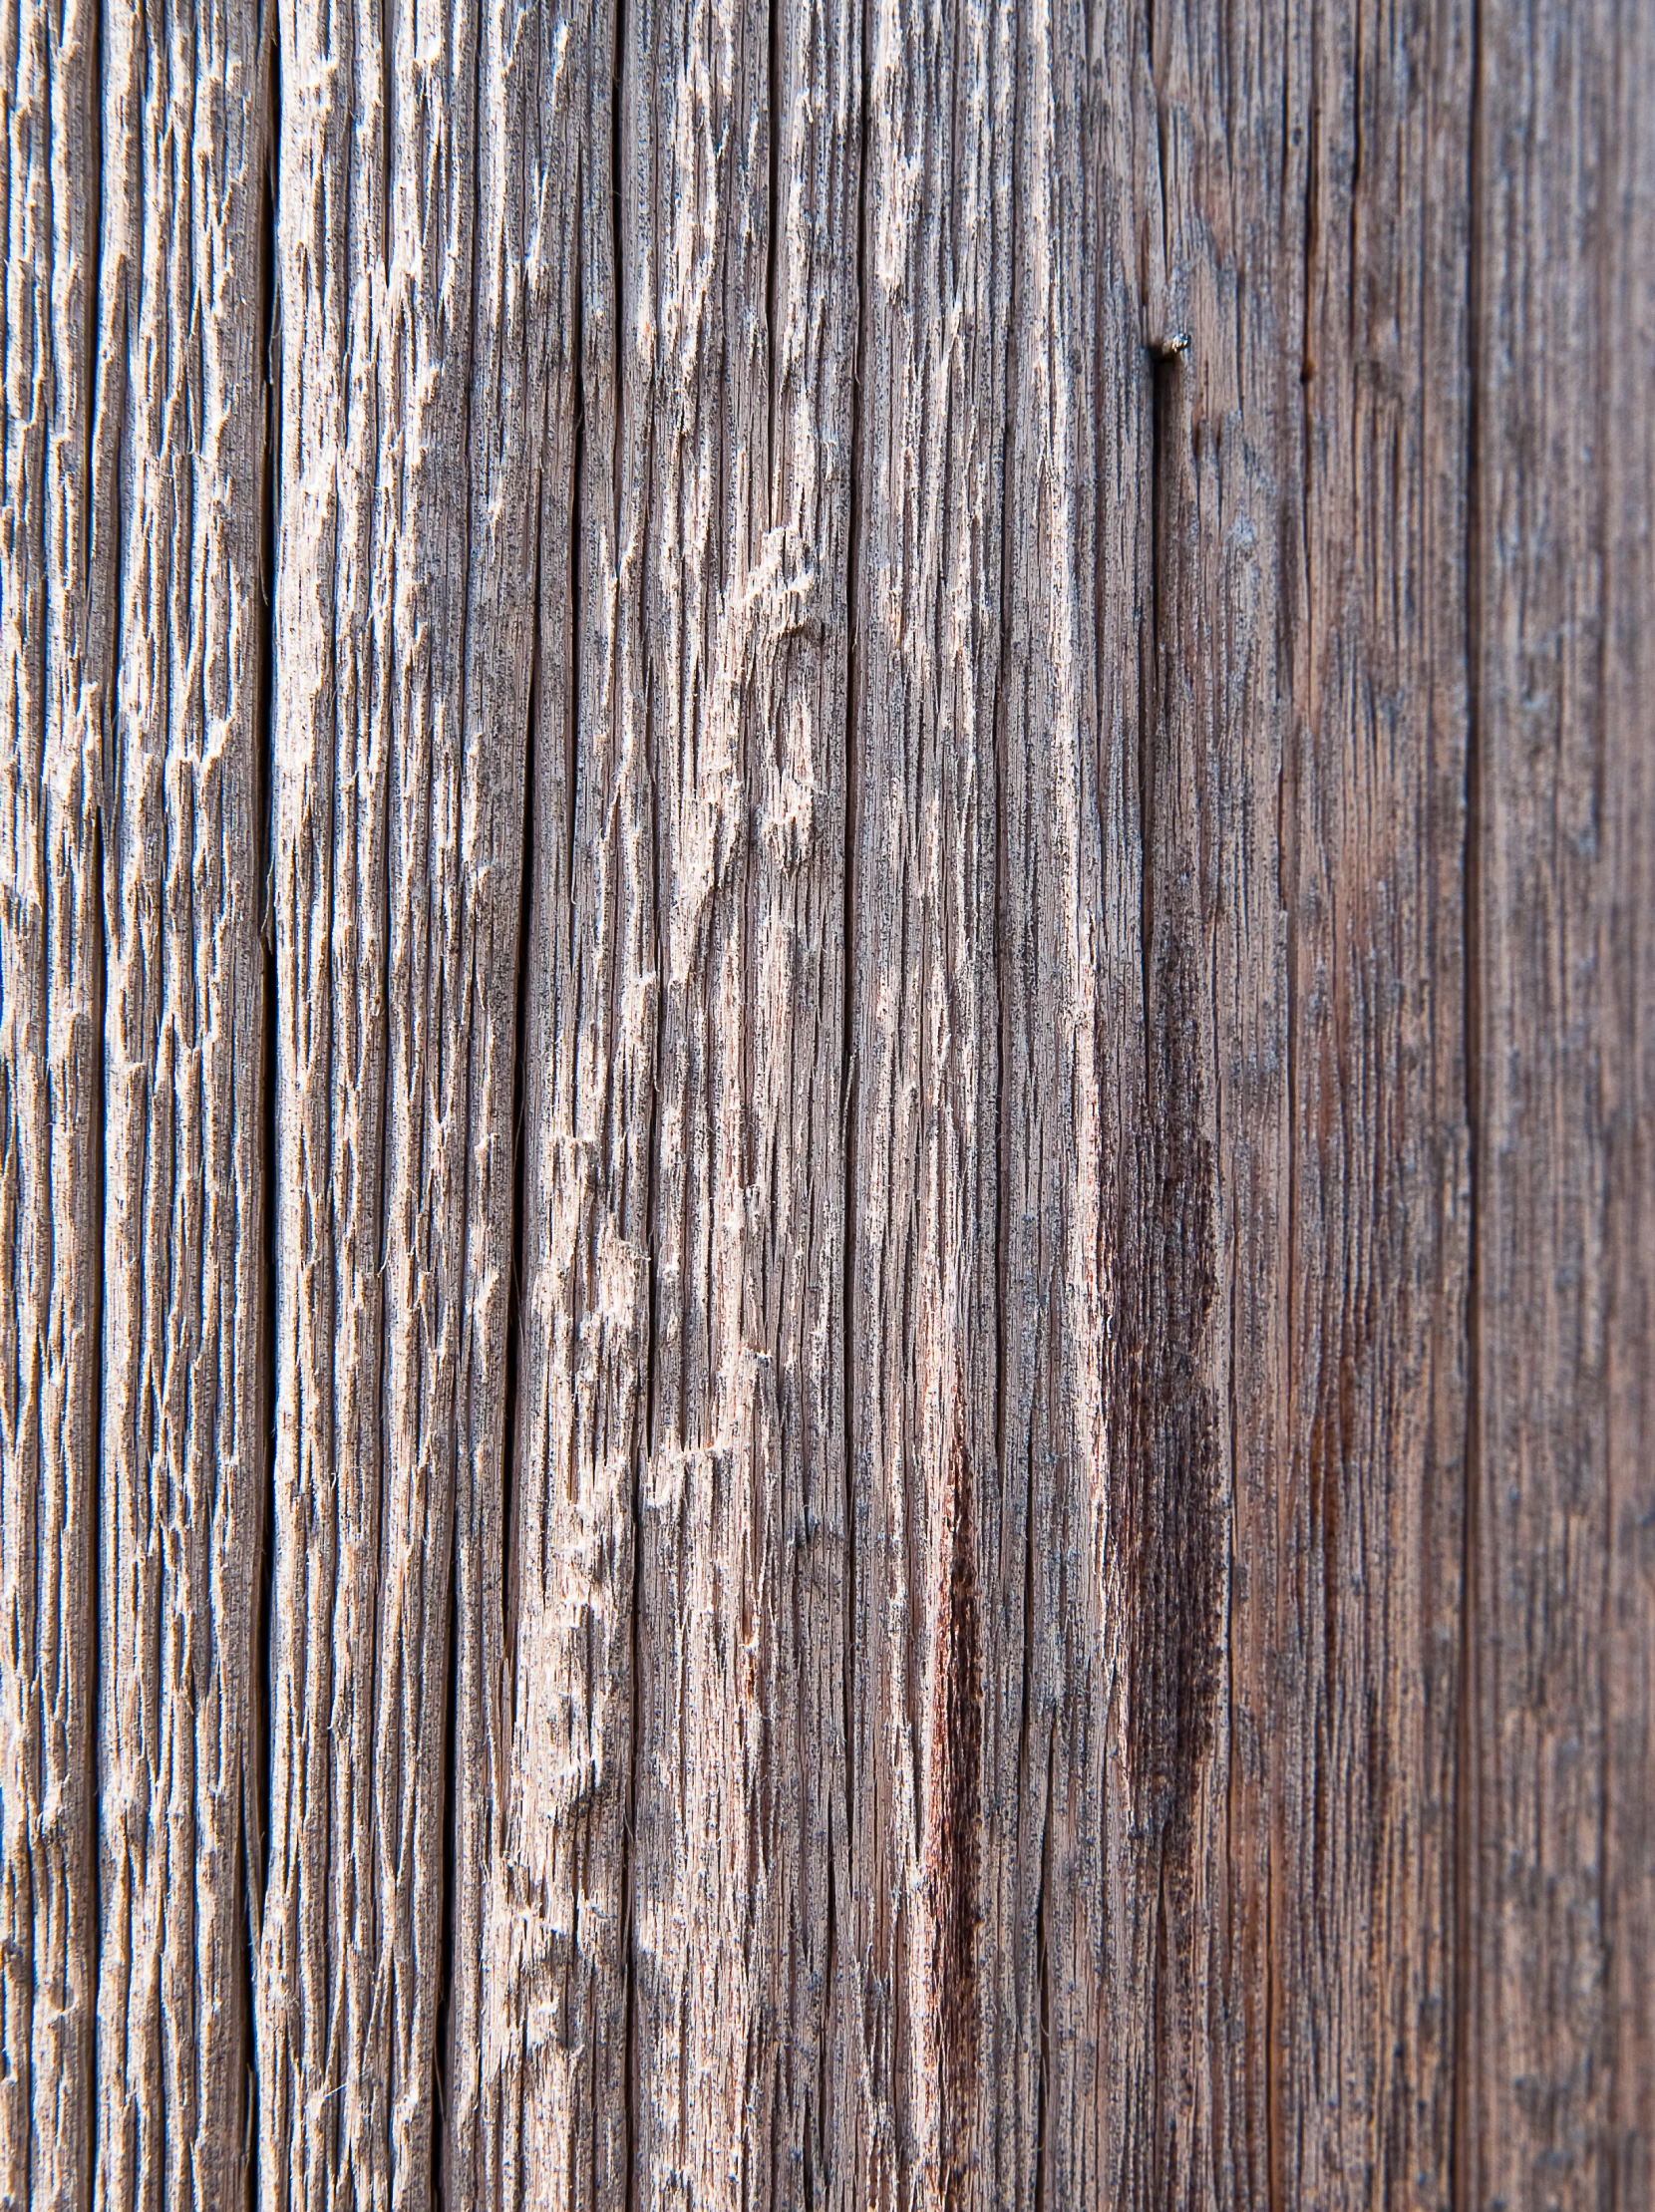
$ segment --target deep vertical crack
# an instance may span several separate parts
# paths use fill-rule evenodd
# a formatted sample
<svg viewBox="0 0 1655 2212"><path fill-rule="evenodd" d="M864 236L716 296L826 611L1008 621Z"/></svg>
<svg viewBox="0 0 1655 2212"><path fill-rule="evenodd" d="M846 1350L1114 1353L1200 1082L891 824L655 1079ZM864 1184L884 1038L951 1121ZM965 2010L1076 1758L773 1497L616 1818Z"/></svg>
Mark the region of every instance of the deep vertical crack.
<svg viewBox="0 0 1655 2212"><path fill-rule="evenodd" d="M1145 1124L1124 1295L1119 1390L1124 1441L1117 1542L1128 1659L1127 1773L1158 1894L1151 1945L1158 2020L1187 1962L1185 1943L1195 1796L1217 1692L1219 1595L1225 1544L1219 1508L1218 1408L1207 1366L1207 1332L1217 1284L1214 1142L1207 1132L1206 1081L1199 1054L1201 928L1189 863L1175 820L1160 821L1158 803L1189 767L1181 758L1194 735L1186 729L1188 470L1192 431L1184 333L1163 330L1151 333L1150 573L1139 735L1140 930ZM1145 2158L1160 2195L1179 2183L1167 2101L1179 2093L1158 2063L1146 2095L1158 2116L1149 2134ZM1157 2049L1167 2049L1171 2034L1157 2027Z"/></svg>
<svg viewBox="0 0 1655 2212"><path fill-rule="evenodd" d="M1050 1936L1046 1924L1046 1901L1051 1882L1051 1835L1057 1733L1055 1721L1049 1732L1045 1800L1042 1813L1039 1873L1034 1932L1037 1999L1036 2097L1033 2152L1033 2212L1046 2212L1046 2162L1051 2054Z"/></svg>
<svg viewBox="0 0 1655 2212"><path fill-rule="evenodd" d="M625 395L624 352L625 326L622 100L624 85L625 36L625 0L615 0L615 9L610 90L610 130L611 307L613 330L614 417L613 489L615 520L618 530L621 506L621 474L625 438Z"/></svg>
<svg viewBox="0 0 1655 2212"><path fill-rule="evenodd" d="M941 2212L961 2212L969 2202L980 2151L977 2135L981 2006L979 1940L984 1822L982 1629L975 1518L976 1468L965 1440L962 1374L944 1481L943 1519L944 1577L937 1628L938 1656L931 1730L931 1802L934 1827L927 1859L935 1910L930 1934L937 2015L934 2023L939 2116L939 2191Z"/></svg>
<svg viewBox="0 0 1655 2212"><path fill-rule="evenodd" d="M477 1451L469 1408L476 1340L469 1317L459 1322L461 1354L450 1416L444 1632L438 1655L443 1687L443 1713L438 1749L441 1884L434 1904L440 1932L429 2057L430 2100L426 2112L427 2201L436 2208L447 2203L448 2102L454 2079L452 2041L457 1943L460 1789L461 1564L464 1532L475 1554L479 1536ZM475 166L480 143L485 38L475 13L469 23L472 84L469 155L468 261L460 442L452 463L463 474L462 582L458 644L460 755L455 768L457 812L465 821L474 757L466 736L471 706L470 659L476 502L477 340L482 282ZM470 1144L478 1143L478 1029L489 1030L490 981L478 973L478 944L489 896L462 856L459 875L460 945L455 1049L465 1065L458 1087L461 1122ZM461 1177L458 1290L464 1311L469 1304L475 1165L468 1159ZM436 1068L423 1079L442 1093L444 1036L441 1014L431 1030ZM442 767L440 753L427 766L426 804L436 803ZM388 972L396 971L389 917L386 940ZM482 1623L473 1619L472 1637L481 1657ZM469 1444L462 1497L461 1436ZM454 120L458 138L463 110L457 89ZM388 202L395 186L388 158L385 193ZM382 1390L390 1391L389 1363L382 1365ZM426 1686L416 1690L416 1710L424 1708ZM392 2187L398 2187L393 2146Z"/></svg>
<svg viewBox="0 0 1655 2212"><path fill-rule="evenodd" d="M844 752L840 1143L842 1178L840 1360L844 1501L844 1593L841 1632L841 1690L845 1802L845 1850L853 1861L856 1844L854 1812L856 1793L854 1711L857 1587L856 1505L857 1501L853 1333L857 1250L855 1177L858 1065L855 1041L857 944L858 741L861 720L862 634L860 614L862 502L865 439L862 383L867 352L869 228L869 143L871 112L870 0L863 0L859 23L860 124L857 186L855 300L856 331L851 372L849 464L846 529L846 737Z"/></svg>
<svg viewBox="0 0 1655 2212"><path fill-rule="evenodd" d="M248 2080L246 2202L256 2209L259 2190L258 1973L263 1895L268 1876L268 1801L271 1784L274 1607L276 1343L277 1278L276 1231L279 1166L277 1103L278 1036L277 969L275 953L276 570L279 539L279 361L278 208L280 108L280 22L272 5L267 26L260 322L263 392L263 446L260 490L260 629L258 647L259 784L254 795L261 976L260 1121L261 1149L259 1175L260 1279L257 1356L258 1366L259 1517L254 1539L257 1564L251 1625L254 1678L249 1688L244 1873Z"/></svg>
<svg viewBox="0 0 1655 2212"><path fill-rule="evenodd" d="M656 1051L652 1080L646 1233L648 1257L643 1439L633 1450L631 1577L629 1595L629 1732L626 1809L623 1830L622 1926L624 1933L624 2092L626 2107L625 2208L634 2212L638 2202L638 2094L636 1922L638 1781L642 1736L642 1666L641 1627L644 1509L643 1466L653 1448L657 1343L656 1304L658 1289L657 1212L659 1193L659 1100L660 1052L664 1002L659 937L659 823L652 820L651 839L654 855Z"/></svg>
<svg viewBox="0 0 1655 2212"><path fill-rule="evenodd" d="M1018 148L1023 93L1022 75L1014 56L1009 160L1012 244L1001 383L999 638L994 680L992 733L993 850L993 899L988 926L993 997L995 1173L993 1205L994 1305L994 1443L998 1480L1003 1484L1007 1466L1007 1307L1009 1303L1010 1209L1005 1196L1011 1180L1012 1130L1006 1079L1007 1037L1015 995L1005 983L1011 958L1009 817L1011 774L1008 689L1014 657L1015 426L1020 368L1016 341L1021 289L1018 245L1022 192ZM1025 1512L1032 1511L1032 1495L1025 1491Z"/></svg>
<svg viewBox="0 0 1655 2212"><path fill-rule="evenodd" d="M1481 292L1483 253L1481 190L1484 86L1481 0L1471 0L1471 112L1468 141L1467 346L1469 360L1465 512L1467 687L1465 827L1462 867L1462 1005L1467 1157L1467 1240L1465 1452L1462 1498L1459 1666L1455 1788L1454 2001L1450 2159L1455 2204L1470 2206L1475 2185L1469 2104L1474 1989L1473 1918L1477 1799L1477 1732L1476 1691L1482 1332L1481 1327L1480 1204L1483 1154L1481 1120L1481 783L1482 657L1481 387L1484 337Z"/></svg>
<svg viewBox="0 0 1655 2212"><path fill-rule="evenodd" d="M1144 678L1139 725L1138 794L1140 843L1140 942L1143 1015L1147 1039L1151 1036L1155 1013L1154 981L1156 787L1160 728L1164 710L1162 670L1166 592L1163 579L1171 517L1167 512L1177 470L1170 460L1176 417L1176 383L1182 359L1175 338L1151 344L1152 382L1150 421L1150 565L1149 650L1143 660ZM1150 1050L1145 1063L1152 1121L1157 1107L1156 1055Z"/></svg>
<svg viewBox="0 0 1655 2212"><path fill-rule="evenodd" d="M391 228L395 154L396 95L394 45L392 35L392 0L379 0L380 62L382 191L381 196L381 276L389 276L392 256Z"/></svg>
<svg viewBox="0 0 1655 2212"><path fill-rule="evenodd" d="M443 1654L445 1712L441 1744L442 1886L438 1906L442 1928L431 2053L432 2106L429 2116L430 2203L437 2208L446 2204L447 2096L454 2072L451 2048L457 1939L460 1796L459 1719L462 1658L460 1604L462 1521L461 1468L458 1447L462 1426L458 1402L452 1409L454 1450L449 1479L447 1626ZM482 279L475 169L481 140L485 38L476 14L471 18L472 104L469 150L472 165L463 420L465 436L458 463L465 473L465 557L459 640L460 726L464 734L468 716L476 485L474 469L478 334ZM463 951L459 1029L465 1060L463 1122L475 1141L477 1110L477 1034L480 1021L488 1032L490 987L475 974L481 886L467 883L462 873L462 944L471 937L470 961ZM474 1172L469 1163L464 1174L459 1246L462 1296L469 1294ZM466 1524L474 1547L480 1535L475 1456L465 1472L468 1486ZM459 812L464 819L472 752L463 745L458 765ZM481 1654L481 1621L471 1624ZM459 1388L470 1390L469 1376L463 1373ZM441 1049L441 1024L434 1033Z"/></svg>
<svg viewBox="0 0 1655 2212"><path fill-rule="evenodd" d="M443 1758L441 1943L438 1988L432 2044L432 2108L430 2114L430 2204L440 2209L446 2204L444 2151L446 2140L448 2056L454 1984L458 1820L457 1749L459 1691L459 1564L451 1557L449 1577ZM458 1527L458 1497L451 1502L453 1524Z"/></svg>
<svg viewBox="0 0 1655 2212"><path fill-rule="evenodd" d="M654 1445L659 1148L660 1038L664 1012L664 972L660 936L660 838L648 681L646 665L643 746L651 793L651 923L654 937L655 1061L652 1071L643 1241L647 1253L644 1370L643 1435L633 1442L628 1650L628 1759L622 1841L621 1912L624 2046L622 2089L625 2113L623 2197L627 2212L633 2212L639 2197L638 2009L636 1939L637 1891L637 1800L642 1732L641 1691L641 1623L645 1462ZM610 75L610 307L613 330L613 439L612 515L616 563L620 565L624 522L623 475L626 466L626 426L624 155L622 98L626 74L626 0L616 0ZM625 638L618 630L611 640L618 691ZM582 490L576 475L573 496L578 510ZM637 571L647 583L647 563L640 558Z"/></svg>
<svg viewBox="0 0 1655 2212"><path fill-rule="evenodd" d="M84 1840L90 1892L88 1986L91 2001L88 2034L87 2117L89 2126L83 2204L98 2202L99 2095L98 2088L99 1967L103 1913L100 1821L102 1717L102 1541L104 1514L103 1412L105 1271L104 1264L107 1205L107 1058L106 1029L108 928L103 879L105 856L102 790L94 810L89 881L96 908L96 950L91 992L94 1021L94 1099L87 1175L92 1196L88 1240L89 1274L91 1278L91 1386L88 1393L89 1458L87 1549L89 1638L86 1743L88 1833Z"/></svg>
<svg viewBox="0 0 1655 2212"><path fill-rule="evenodd" d="M781 225L781 169L782 0L768 0L768 77L767 98L768 195L765 309L768 358L768 434L769 517L772 528L778 526L781 492L777 447L778 385L780 354L776 323L778 244Z"/></svg>
<svg viewBox="0 0 1655 2212"><path fill-rule="evenodd" d="M989 1479L1004 1501L1008 1494L1010 1398L1009 1329L1015 1165L1014 1106L1006 1070L1016 1062L1009 1043L1017 1019L1027 1022L1027 1000L1016 988L1026 913L1012 883L1011 833L1013 765L1011 688L1023 675L1016 665L1017 470L1021 369L1019 321L1024 289L1021 252L1024 184L1020 156L1025 74L1014 46L1008 157L1011 240L1001 391L999 635L992 724L993 899L990 916L995 1154L993 1196L994 1466ZM1029 1449L1022 1472L1025 1545L1017 1785L1019 1830L1025 1789L1034 1602L1035 1453ZM968 2200L963 2178L946 2171L976 2152L980 2021L973 2018L970 2070L962 2069L954 2094L968 2107L949 2114L945 2108L945 2189L962 2204ZM980 1891L984 1820L983 1724L980 1716L971 1871ZM969 1942L973 2000L981 1965L976 1955L980 1894L970 1900ZM1024 1867L1018 1866L1018 1921L1022 1919ZM965 1499L973 1518L966 1537L975 1551L974 1498ZM974 1483L978 1470L968 1462L964 1478ZM998 1767L1003 1748L996 1740L991 1754ZM967 1664L980 1679L980 1662L967 1657ZM1026 734L1023 802L1027 806ZM944 2040L952 2033L946 2020L939 2024ZM975 1556L967 1563L973 1579L978 1572Z"/></svg>
<svg viewBox="0 0 1655 2212"><path fill-rule="evenodd" d="M527 1038L536 828L537 733L541 702L541 634L543 487L535 485L535 536L530 604L531 638L525 721L518 915L514 1001L513 1064L510 1113L512 1152L510 1264L507 1296L501 1472L502 1618L501 1622L502 1716L506 1729L514 1729L516 1713L516 1634L519 1564L516 1524L521 1477L519 1451L526 1145L525 1140ZM577 428L574 483L578 485L579 437Z"/></svg>
<svg viewBox="0 0 1655 2212"><path fill-rule="evenodd" d="M1355 276L1359 266L1359 232L1365 160L1363 109L1364 97L1364 46L1365 30L1363 0L1354 0L1353 75L1354 79L1352 105L1354 146L1348 189L1349 210L1347 248L1348 338L1352 360L1358 358L1358 290Z"/></svg>
<svg viewBox="0 0 1655 2212"><path fill-rule="evenodd" d="M579 663L581 647L580 546L585 436L585 245L583 228L576 246L573 348L574 396L570 489L568 564L569 649L566 662L570 672L565 720L565 785L567 812L565 834L567 956L572 974L576 960L575 931L576 924L575 875L579 757L578 747ZM541 550L537 527L535 562L535 626L531 688L530 744L533 739L533 695L537 694L540 650L538 619ZM574 201L578 207L582 199L583 167L577 152Z"/></svg>
<svg viewBox="0 0 1655 2212"><path fill-rule="evenodd" d="M103 1675L104 1358L105 1250L107 1208L107 977L109 953L109 909L104 877L111 764L106 744L100 742L95 756L98 785L92 804L93 837L88 885L96 944L92 997L94 1073L92 1126L88 1149L91 1366L87 1405L89 1464L86 1506L88 1636L87 1705L84 1746L87 1831L83 1838L89 1894L87 1984L90 2002L86 2039L87 2135L81 2203L95 2205L99 2192L99 1970L103 1909L100 1817ZM83 482L88 502L83 539L90 577L96 573L94 538L99 425L102 411L103 229L104 158L101 97L106 65L105 5L94 5L86 139L91 188L85 379L87 426ZM120 632L117 622L98 738L106 740L113 724ZM117 584L109 605L119 609L120 521L117 509L114 537ZM119 501L120 469L115 474Z"/></svg>

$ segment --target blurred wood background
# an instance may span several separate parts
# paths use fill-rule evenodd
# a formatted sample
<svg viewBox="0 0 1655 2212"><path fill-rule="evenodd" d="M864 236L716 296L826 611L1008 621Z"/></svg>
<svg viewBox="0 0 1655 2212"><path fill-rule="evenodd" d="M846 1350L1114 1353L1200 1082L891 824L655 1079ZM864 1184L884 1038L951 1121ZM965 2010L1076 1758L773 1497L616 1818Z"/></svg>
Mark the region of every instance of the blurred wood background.
<svg viewBox="0 0 1655 2212"><path fill-rule="evenodd" d="M17 0L0 25L6 261L0 642L0 2204L7 2208L1065 2207L1635 2212L1655 2194L1655 11L1639 0Z"/></svg>

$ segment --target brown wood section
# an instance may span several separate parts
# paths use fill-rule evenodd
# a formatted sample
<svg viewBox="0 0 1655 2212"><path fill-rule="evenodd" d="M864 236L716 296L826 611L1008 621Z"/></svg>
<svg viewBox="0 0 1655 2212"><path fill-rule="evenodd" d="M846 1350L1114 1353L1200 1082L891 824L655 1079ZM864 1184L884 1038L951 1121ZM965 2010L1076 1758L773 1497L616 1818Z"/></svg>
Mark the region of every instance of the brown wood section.
<svg viewBox="0 0 1655 2212"><path fill-rule="evenodd" d="M1651 1386L1651 1108L1648 847L1655 731L1646 679L1651 581L1651 430L1645 402L1655 323L1655 174L1645 118L1655 85L1655 29L1644 10L1599 6L1560 13L1528 5L1486 18L1480 42L1473 299L1479 371L1472 462L1476 609L1471 870L1476 1218L1471 1372L1474 1396L1462 1793L1464 2117L1459 2183L1464 2202L1636 2205L1650 2191L1655 2026L1647 1964L1651 1931L1649 1632L1655 1584L1655 1481L1644 1403Z"/></svg>
<svg viewBox="0 0 1655 2212"><path fill-rule="evenodd" d="M1655 17L1631 0L989 0L167 1L147 13L23 0L0 28L6 130L0 778L0 2205L1065 2207L1638 2208L1655 2188L1655 1638L1652 784L1655 773Z"/></svg>

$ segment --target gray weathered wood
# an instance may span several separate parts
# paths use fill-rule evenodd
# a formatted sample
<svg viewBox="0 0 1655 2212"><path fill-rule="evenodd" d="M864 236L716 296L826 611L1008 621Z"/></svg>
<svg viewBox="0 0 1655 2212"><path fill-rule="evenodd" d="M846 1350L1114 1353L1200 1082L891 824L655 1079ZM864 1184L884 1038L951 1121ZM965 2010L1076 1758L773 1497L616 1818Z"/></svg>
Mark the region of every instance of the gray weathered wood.
<svg viewBox="0 0 1655 2212"><path fill-rule="evenodd" d="M269 1831L259 1973L259 2193L264 2205L425 2204L432 2198L436 2037L444 1958L444 1805L453 1535L463 1339L475 1308L467 1270L475 1058L490 1050L491 998L466 972L486 912L469 836L473 770L504 740L466 732L477 155L481 126L477 10L326 8L298 0L281 12L277 218L281 361L274 728L276 1438L274 1463Z"/></svg>
<svg viewBox="0 0 1655 2212"><path fill-rule="evenodd" d="M97 1962L93 1765L98 1695L96 1605L99 1390L102 931L100 824L109 597L95 586L95 493L111 490L107 444L94 448L98 126L93 8L14 10L0 31L0 83L6 119L3 478L0 482L0 2200L63 2208L86 2204L96 2122L93 2064Z"/></svg>
<svg viewBox="0 0 1655 2212"><path fill-rule="evenodd" d="M1655 600L1655 32L1630 0L1323 0L1303 11L1123 1L706 0L50 10L25 0L5 27L4 882L0 882L0 2203L285 2205L1572 2206L1641 2202L1652 2181L1650 1283L1649 616Z"/></svg>
<svg viewBox="0 0 1655 2212"><path fill-rule="evenodd" d="M104 812L103 1264L98 2089L98 2196L107 2204L220 2206L244 2190L250 2100L250 1891L256 1879L255 1599L268 1467L264 1336L268 1267L265 1205L263 651L267 630L263 560L266 41L257 8L237 2L157 21L121 14L103 25L99 428L116 445L104 556L95 579L112 631Z"/></svg>

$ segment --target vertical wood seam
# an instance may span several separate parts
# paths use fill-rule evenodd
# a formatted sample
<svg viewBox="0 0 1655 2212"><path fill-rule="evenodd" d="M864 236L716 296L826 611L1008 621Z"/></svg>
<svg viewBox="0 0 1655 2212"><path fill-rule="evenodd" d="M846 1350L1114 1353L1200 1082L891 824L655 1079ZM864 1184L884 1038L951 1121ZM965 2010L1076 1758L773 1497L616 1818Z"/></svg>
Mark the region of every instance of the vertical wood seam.
<svg viewBox="0 0 1655 2212"><path fill-rule="evenodd" d="M260 489L261 618L258 642L260 784L254 794L259 938L263 976L260 1124L260 1311L256 1323L260 1375L257 1563L250 1624L252 1682L248 1683L243 1884L246 1901L246 1973L247 2108L244 2185L248 2212L258 2212L263 2099L257 2036L263 1904L268 1873L274 1643L274 1563L276 1520L277 1285L275 1252L279 1166L277 1076L279 1029L275 910L276 798L276 567L280 543L280 392L279 175L281 44L279 7L266 0L263 29L265 86L260 343L264 438Z"/></svg>
<svg viewBox="0 0 1655 2212"><path fill-rule="evenodd" d="M862 391L867 346L869 238L868 157L872 102L870 33L872 0L861 0L856 74L859 87L858 166L856 183L855 326L850 381L850 430L846 527L846 662L841 941L841 1231L840 1402L844 1499L844 1593L841 1632L841 1690L844 1774L844 1847L848 1859L855 1851L857 1774L856 1712L858 1470L854 1343L857 1293L856 1121L860 1074L856 1036L860 809L858 803L859 737L862 701L862 512L866 431ZM846 1994L860 2017L862 1961L851 1951L845 1963ZM828 2016L843 2030L845 2015L829 1982ZM838 2181L825 2112L828 2189ZM850 1912L855 1884L842 1901L830 1890L830 1905Z"/></svg>
<svg viewBox="0 0 1655 2212"><path fill-rule="evenodd" d="M1465 808L1461 876L1463 1061L1467 1141L1467 1211L1465 1325L1465 1432L1462 1489L1453 1923L1455 1934L1449 2150L1454 2204L1471 2212L1476 2174L1471 2090L1477 2039L1474 2011L1479 1995L1473 1944L1472 1908L1479 1890L1477 1756L1481 1735L1478 1619L1481 1458L1482 1316L1481 1209L1484 1143L1480 1058L1482 1023L1482 769L1483 606L1481 488L1484 354L1483 269L1484 75L1481 0L1469 0L1471 107L1468 137L1467 408L1464 549L1467 695L1465 750Z"/></svg>
<svg viewBox="0 0 1655 2212"><path fill-rule="evenodd" d="M459 1390L470 1390L470 1377L457 1374L448 1497L448 1576L444 1713L440 1753L440 1803L437 1851L440 1873L438 1971L430 2054L432 2103L428 2116L428 2204L443 2208L448 2127L445 2076L452 2020L457 1913L459 1908L458 1853L459 1790L458 1757L462 1626L459 1618L461 1530L461 1448L477 1444L460 1413ZM482 308L479 263L482 87L486 41L480 4L473 19L471 172L461 188L472 195L466 365L463 385L464 562L458 641L460 757L457 776L459 813L464 822L467 782L474 771L468 729L476 469L474 464L478 327ZM455 1013L466 1051L462 1125L467 1143L462 1165L458 1252L459 1294L463 1309L470 1301L471 1231L475 1158L479 1028L488 1028L478 975L474 907L478 886L470 881L464 849L460 867L460 1001ZM482 1621L467 1626L481 1638Z"/></svg>
<svg viewBox="0 0 1655 2212"><path fill-rule="evenodd" d="M96 1070L90 1175L94 1194L88 1254L93 1278L93 1368L87 1416L91 1464L83 1542L88 1554L88 1710L82 1723L88 1783L82 1851L90 1895L88 1909L86 2113L87 2152L80 2201L83 2209L97 2204L100 2184L100 1998L103 1913L102 1816L103 1588L106 1252L109 1170L107 1136L108 1067L109 861L107 848L113 766L110 740L118 691L122 625L115 619L109 625L109 653L98 737L91 906L97 918L98 946L94 1002ZM87 409L85 478L89 506L95 501L106 393L103 339L105 156L102 101L106 67L105 0L93 0L93 40L87 100L91 185L91 275L86 323ZM123 547L122 471L114 468L113 608L119 608ZM96 517L87 515L87 548L90 577L95 589L99 559L92 537Z"/></svg>

